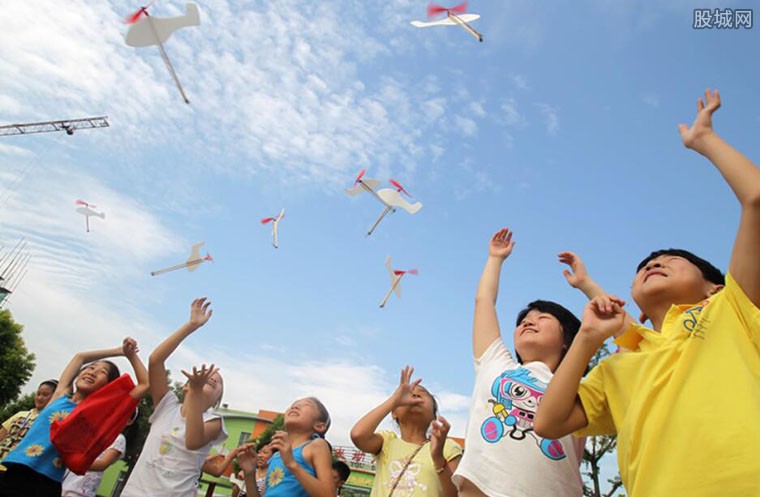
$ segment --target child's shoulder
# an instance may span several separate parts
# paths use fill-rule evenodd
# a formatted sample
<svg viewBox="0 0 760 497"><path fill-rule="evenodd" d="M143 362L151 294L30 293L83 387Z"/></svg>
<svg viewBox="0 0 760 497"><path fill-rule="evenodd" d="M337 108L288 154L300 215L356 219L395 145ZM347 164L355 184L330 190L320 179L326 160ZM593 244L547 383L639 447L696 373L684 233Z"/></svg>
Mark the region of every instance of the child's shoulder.
<svg viewBox="0 0 760 497"><path fill-rule="evenodd" d="M306 443L303 449L304 456L308 456L316 454L325 453L329 455L331 451L331 448L329 444L325 439L321 438L317 438L307 443Z"/></svg>

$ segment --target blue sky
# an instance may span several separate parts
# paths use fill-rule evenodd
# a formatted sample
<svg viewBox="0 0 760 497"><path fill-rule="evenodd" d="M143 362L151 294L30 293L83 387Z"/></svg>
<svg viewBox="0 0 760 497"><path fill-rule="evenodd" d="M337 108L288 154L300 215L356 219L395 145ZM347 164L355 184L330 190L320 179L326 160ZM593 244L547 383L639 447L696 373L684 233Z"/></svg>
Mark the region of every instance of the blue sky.
<svg viewBox="0 0 760 497"><path fill-rule="evenodd" d="M459 28L414 29L408 22L425 16L425 2L200 2L201 26L178 31L165 45L192 104L183 104L155 49L133 49L122 43L126 27L119 21L137 7L119 2L11 2L0 19L0 121L5 123L109 115L110 129L2 138L0 145L0 242L7 245L26 235L33 255L29 274L9 304L17 320L26 325L26 342L39 358L33 382L57 375L70 355L81 349L112 345L129 333L141 342L144 355L186 319L189 301L204 294L214 301L215 317L169 361L172 370L202 361L219 363L227 379L227 401L235 409L282 409L299 396L314 393L323 398L337 420L332 438L345 444L350 424L392 390L402 365L412 363L454 421L453 434L463 434L473 377L470 344L473 298L491 234L503 225L515 230L516 248L505 267L498 311L508 344L516 311L535 297L557 300L580 314L585 299L565 282L555 255L564 249L578 252L602 286L627 299L635 265L653 249L673 246L691 249L726 269L738 219L738 204L713 166L681 145L676 126L695 117L697 99L706 88L719 88L724 102L714 122L720 134L757 162L760 103L756 91L758 30L692 30L693 8L752 8L751 2L632 1L470 2L470 11L483 16L474 25L486 38L482 45ZM425 207L414 217L399 211L383 221L371 239L363 235L381 209L370 197L349 198L342 191L364 167L368 177L399 180ZM216 261L193 273L176 272L153 278L149 271L184 261L192 244L202 240ZM389 282L383 263L389 254L398 268L418 268L421 274L403 279L403 297L378 308ZM89 234L72 204L81 197L106 211L106 220L94 219ZM280 250L271 248L268 228L258 222L285 207L288 215L280 226ZM154 16L177 15L182 4L160 0L151 9Z"/></svg>

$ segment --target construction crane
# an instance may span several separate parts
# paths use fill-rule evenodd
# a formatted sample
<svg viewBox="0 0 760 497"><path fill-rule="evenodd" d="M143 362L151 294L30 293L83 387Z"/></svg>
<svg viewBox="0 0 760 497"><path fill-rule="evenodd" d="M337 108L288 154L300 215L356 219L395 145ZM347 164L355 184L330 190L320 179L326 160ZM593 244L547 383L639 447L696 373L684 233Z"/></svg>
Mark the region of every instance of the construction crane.
<svg viewBox="0 0 760 497"><path fill-rule="evenodd" d="M27 250L27 243L22 237L11 250L3 253L3 247L0 247L0 308L7 306L9 300L13 292L24 278L28 271L27 267L32 254Z"/></svg>
<svg viewBox="0 0 760 497"><path fill-rule="evenodd" d="M63 120L20 124L0 125L0 136L22 135L49 132L65 131L69 135L73 135L74 131L80 129L88 129L109 127L107 116L94 117L79 119Z"/></svg>

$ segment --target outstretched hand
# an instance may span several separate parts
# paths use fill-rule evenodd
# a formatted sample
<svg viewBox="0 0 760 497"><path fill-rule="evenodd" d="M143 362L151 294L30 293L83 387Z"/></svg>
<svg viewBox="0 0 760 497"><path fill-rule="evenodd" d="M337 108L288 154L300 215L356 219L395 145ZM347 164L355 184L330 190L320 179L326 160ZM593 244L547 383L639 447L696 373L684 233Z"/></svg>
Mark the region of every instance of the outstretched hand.
<svg viewBox="0 0 760 497"><path fill-rule="evenodd" d="M208 382L211 376L220 370L212 364L207 368L204 363L199 370L194 365L191 373L181 369L182 374L188 379L188 386L190 390L201 391Z"/></svg>
<svg viewBox="0 0 760 497"><path fill-rule="evenodd" d="M205 297L196 299L192 302L189 323L192 326L196 329L201 327L207 323L213 313L213 310L209 308L211 302Z"/></svg>
<svg viewBox="0 0 760 497"><path fill-rule="evenodd" d="M414 371L413 367L407 366L401 370L399 385L393 394L393 407L410 406L418 405L424 403L423 399L412 396L414 388L421 383L421 379L411 381L412 376Z"/></svg>
<svg viewBox="0 0 760 497"><path fill-rule="evenodd" d="M714 133L712 122L712 115L721 105L720 96L718 90L712 91L708 89L705 92L705 101L700 97L697 104L698 113L690 128L685 124L679 124L678 128L683 143L686 147L699 152L701 143L705 137Z"/></svg>
<svg viewBox="0 0 760 497"><path fill-rule="evenodd" d="M445 442L451 426L449 422L444 417L439 415L437 419L432 422L431 429L430 450L433 458L439 457L443 458L443 451Z"/></svg>
<svg viewBox="0 0 760 497"><path fill-rule="evenodd" d="M606 295L593 298L587 305L582 313L581 326L579 332L579 336L592 341L599 346L608 338L620 331L624 324L626 314L623 308L625 302L613 295Z"/></svg>
<svg viewBox="0 0 760 497"><path fill-rule="evenodd" d="M566 264L571 270L564 269L563 274L570 285L574 288L578 288L588 281L588 273L584 263L578 255L569 251L565 251L558 254L559 262Z"/></svg>
<svg viewBox="0 0 760 497"><path fill-rule="evenodd" d="M139 348L137 343L134 339L130 337L126 337L123 341L122 348L122 352L124 356L128 358L135 356L139 353Z"/></svg>
<svg viewBox="0 0 760 497"><path fill-rule="evenodd" d="M515 243L512 239L513 232L512 232L507 228L503 228L496 233L495 233L489 243L489 256L501 259L506 259L511 253Z"/></svg>
<svg viewBox="0 0 760 497"><path fill-rule="evenodd" d="M235 457L240 467L245 474L249 474L256 470L257 464L257 453L254 444L244 444L236 449L236 453Z"/></svg>

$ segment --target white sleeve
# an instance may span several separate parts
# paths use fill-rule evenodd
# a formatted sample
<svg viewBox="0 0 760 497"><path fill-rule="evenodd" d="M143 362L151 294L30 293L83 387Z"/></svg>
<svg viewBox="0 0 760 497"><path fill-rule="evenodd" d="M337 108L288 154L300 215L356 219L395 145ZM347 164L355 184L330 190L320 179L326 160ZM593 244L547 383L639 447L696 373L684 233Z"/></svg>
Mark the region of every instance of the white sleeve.
<svg viewBox="0 0 760 497"><path fill-rule="evenodd" d="M161 416L173 407L179 404L179 401L175 393L170 390L169 389L164 396L155 407L154 411L149 419L149 423L153 424L155 420Z"/></svg>
<svg viewBox="0 0 760 497"><path fill-rule="evenodd" d="M499 337L493 341L483 353L481 356L475 359L475 368L476 374L479 373L482 368L494 362L498 362L500 367L504 369L517 367L519 365L512 356L510 352L505 345L501 337Z"/></svg>

